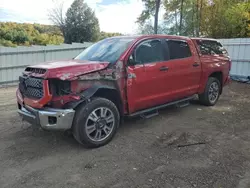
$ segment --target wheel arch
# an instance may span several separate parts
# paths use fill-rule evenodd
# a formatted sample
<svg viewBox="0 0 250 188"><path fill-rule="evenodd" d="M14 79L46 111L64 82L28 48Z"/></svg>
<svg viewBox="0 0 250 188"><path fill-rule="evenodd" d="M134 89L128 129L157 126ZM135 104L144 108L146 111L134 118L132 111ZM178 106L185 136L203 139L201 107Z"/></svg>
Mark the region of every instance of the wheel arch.
<svg viewBox="0 0 250 188"><path fill-rule="evenodd" d="M223 73L221 71L217 71L212 73L209 75L209 77L213 77L219 80L219 81L221 85L220 90L220 95L222 92L223 86L222 88L223 84Z"/></svg>
<svg viewBox="0 0 250 188"><path fill-rule="evenodd" d="M93 97L100 97L105 98L113 102L116 106L119 111L120 115L123 115L123 105L121 97L119 91L114 87L106 85L102 85L100 86L93 86L85 90L80 94L82 99L78 101L75 101L67 103L64 107L64 108L68 108L75 109L80 105L83 103L90 102L90 99Z"/></svg>

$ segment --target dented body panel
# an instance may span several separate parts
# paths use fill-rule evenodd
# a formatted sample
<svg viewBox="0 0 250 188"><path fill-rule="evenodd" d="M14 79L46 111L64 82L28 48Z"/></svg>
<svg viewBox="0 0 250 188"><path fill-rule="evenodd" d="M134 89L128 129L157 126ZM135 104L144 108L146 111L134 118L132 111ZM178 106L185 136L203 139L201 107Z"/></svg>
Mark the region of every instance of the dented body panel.
<svg viewBox="0 0 250 188"><path fill-rule="evenodd" d="M69 80L73 80L77 78L77 76L78 76L92 72L97 71L104 69L108 66L109 62L94 62L78 60L72 60L68 61L64 60L66 61L53 61L28 67L29 68L43 69L46 70L44 74L40 74L24 71L24 73L30 76L39 77L46 79L50 78L51 79Z"/></svg>

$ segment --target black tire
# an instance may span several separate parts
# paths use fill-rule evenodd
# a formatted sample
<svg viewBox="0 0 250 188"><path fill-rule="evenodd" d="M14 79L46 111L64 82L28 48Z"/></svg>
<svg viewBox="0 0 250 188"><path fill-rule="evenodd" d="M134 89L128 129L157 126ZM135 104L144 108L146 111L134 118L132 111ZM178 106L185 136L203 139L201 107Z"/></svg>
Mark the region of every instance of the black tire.
<svg viewBox="0 0 250 188"><path fill-rule="evenodd" d="M219 98L221 89L221 84L219 80L217 78L213 77L209 77L206 85L204 93L200 94L199 95L199 100L201 104L208 106L214 106L217 102ZM215 100L210 100L209 95L209 90L212 84L215 84L215 82L218 86L218 94Z"/></svg>
<svg viewBox="0 0 250 188"><path fill-rule="evenodd" d="M90 101L85 104L83 104L76 109L76 112L73 124L73 134L75 138L78 142L86 147L93 148L99 147L105 145L110 142L116 133L118 126L119 128L120 119L120 115L118 110L115 104L111 101L107 99L103 98L92 98L91 101ZM88 120L89 120L89 115L96 110L100 109L98 108L105 108L109 110L113 113L114 121L113 127L111 131L107 134L110 134L103 140L99 141L95 141L91 139L89 134L87 133L86 128L89 125L86 125ZM100 134L103 134L102 130Z"/></svg>

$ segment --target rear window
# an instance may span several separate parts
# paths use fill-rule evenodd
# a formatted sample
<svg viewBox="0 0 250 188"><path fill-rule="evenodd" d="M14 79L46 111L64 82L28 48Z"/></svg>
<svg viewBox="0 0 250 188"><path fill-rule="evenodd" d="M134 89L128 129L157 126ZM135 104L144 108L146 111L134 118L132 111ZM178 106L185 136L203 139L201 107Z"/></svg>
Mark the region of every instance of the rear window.
<svg viewBox="0 0 250 188"><path fill-rule="evenodd" d="M189 46L187 43L188 42L183 41L173 40L167 40L168 47L169 49L169 53L170 59L179 59L186 58L192 56Z"/></svg>
<svg viewBox="0 0 250 188"><path fill-rule="evenodd" d="M227 54L227 52L223 46L218 41L206 40L197 40L197 43L200 49L201 54L204 55L215 55L215 54L219 55L223 54Z"/></svg>

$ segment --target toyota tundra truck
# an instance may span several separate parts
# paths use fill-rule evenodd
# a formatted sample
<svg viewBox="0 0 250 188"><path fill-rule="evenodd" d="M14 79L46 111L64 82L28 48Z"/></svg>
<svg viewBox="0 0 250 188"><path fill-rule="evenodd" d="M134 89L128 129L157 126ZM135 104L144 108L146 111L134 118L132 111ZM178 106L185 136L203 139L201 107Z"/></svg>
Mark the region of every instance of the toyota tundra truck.
<svg viewBox="0 0 250 188"><path fill-rule="evenodd" d="M231 66L231 61L226 51L218 40L212 39L162 35L148 35L146 36L123 36L108 38L98 42L87 48L77 56L70 60L49 62L27 67L19 78L19 85L16 93L18 105L18 112L22 119L45 130L71 131L78 142L88 147L98 147L106 144L114 137L123 117L143 116L148 117L159 109L172 105L184 106L189 101L198 95L200 103L207 106L214 106L221 95L223 88L229 81L229 73Z"/></svg>

